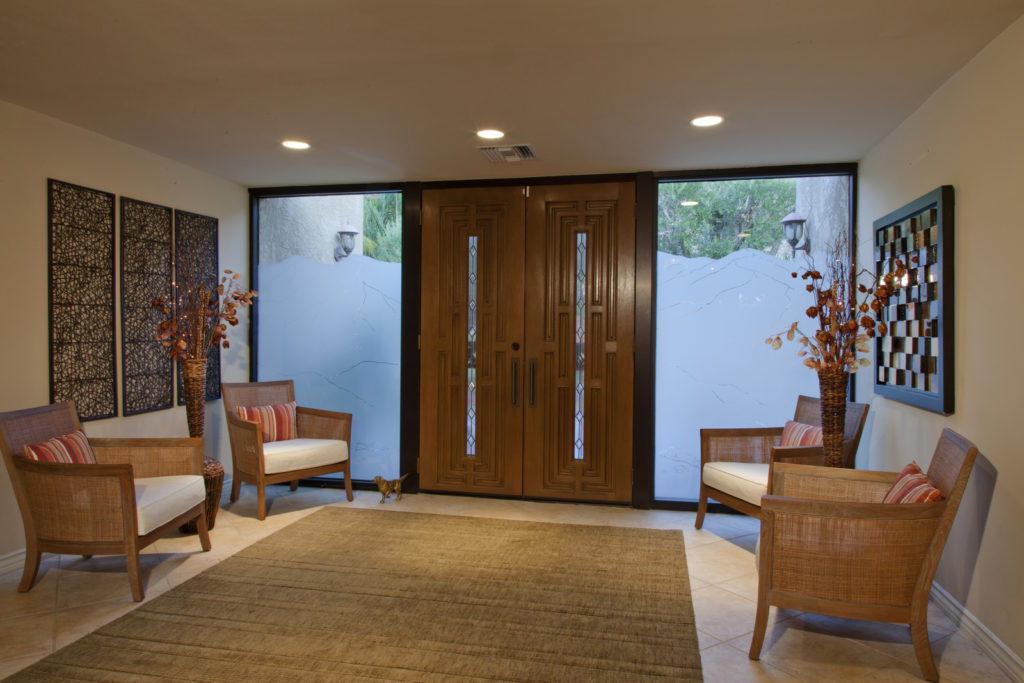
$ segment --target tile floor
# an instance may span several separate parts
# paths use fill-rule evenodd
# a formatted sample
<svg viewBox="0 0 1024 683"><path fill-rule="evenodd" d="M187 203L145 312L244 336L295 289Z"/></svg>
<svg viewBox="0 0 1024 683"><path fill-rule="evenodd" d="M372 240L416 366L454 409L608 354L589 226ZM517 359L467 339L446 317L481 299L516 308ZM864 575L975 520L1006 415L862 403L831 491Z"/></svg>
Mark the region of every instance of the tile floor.
<svg viewBox="0 0 1024 683"><path fill-rule="evenodd" d="M213 551L202 554L196 536L176 535L162 539L145 550L143 565L147 599L151 599L251 543L326 505L369 507L390 511L410 511L544 521L679 529L683 530L705 678L708 682L779 681L917 681L921 679L906 626L845 620L773 609L760 662L751 662L747 656L755 608L757 581L753 557L758 522L742 515L709 514L702 531L694 530L694 513L423 494L407 495L397 504L393 497L381 507L378 493L357 490L354 503L346 503L343 490L303 487L293 493L284 485L267 492L271 510L263 523L255 519L255 488L244 485L241 499L234 504L224 503L211 533ZM15 592L21 570L0 575L0 678L7 676L132 609L123 557L45 556L37 584L25 595ZM957 628L934 604L928 616L933 649L944 683L1010 680L974 643L958 633Z"/></svg>

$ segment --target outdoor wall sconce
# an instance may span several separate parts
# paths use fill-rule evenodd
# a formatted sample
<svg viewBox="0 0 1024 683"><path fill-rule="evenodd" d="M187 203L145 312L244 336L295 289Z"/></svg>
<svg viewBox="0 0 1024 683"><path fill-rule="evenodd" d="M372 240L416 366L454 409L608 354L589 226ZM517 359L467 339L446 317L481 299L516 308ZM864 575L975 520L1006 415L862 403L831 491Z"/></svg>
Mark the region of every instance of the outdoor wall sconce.
<svg viewBox="0 0 1024 683"><path fill-rule="evenodd" d="M783 226L784 234L784 238L790 245L794 251L803 250L809 253L810 249L810 243L808 231L806 225L806 218L794 211L781 220Z"/></svg>
<svg viewBox="0 0 1024 683"><path fill-rule="evenodd" d="M337 232L337 236L340 242L340 246L337 246L334 251L334 260L338 261L350 255L355 247L355 238L359 231L354 230L350 224L346 223L345 229Z"/></svg>

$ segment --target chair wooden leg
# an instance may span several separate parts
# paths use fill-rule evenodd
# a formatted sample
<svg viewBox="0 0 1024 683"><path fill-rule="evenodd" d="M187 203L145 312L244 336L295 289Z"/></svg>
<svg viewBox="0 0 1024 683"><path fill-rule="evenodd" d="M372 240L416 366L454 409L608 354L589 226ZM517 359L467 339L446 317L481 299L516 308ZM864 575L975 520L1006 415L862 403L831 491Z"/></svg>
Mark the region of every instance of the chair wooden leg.
<svg viewBox="0 0 1024 683"><path fill-rule="evenodd" d="M707 504L708 496L702 483L701 485L699 497L697 514L695 524L696 529L701 529L703 524L707 508Z"/></svg>
<svg viewBox="0 0 1024 683"><path fill-rule="evenodd" d="M350 460L346 460L343 471L346 497L349 502L353 501L353 494L351 480Z"/></svg>
<svg viewBox="0 0 1024 683"><path fill-rule="evenodd" d="M211 545L205 507L205 504L202 511L196 520L197 531L203 551L206 552L210 551Z"/></svg>
<svg viewBox="0 0 1024 683"><path fill-rule="evenodd" d="M240 477L234 476L232 480L232 487L230 497L230 501L234 502L238 500L240 493L241 480Z"/></svg>
<svg viewBox="0 0 1024 683"><path fill-rule="evenodd" d="M910 623L911 634L915 653L924 678L929 681L939 681L939 675L933 659L928 633L926 618L916 619Z"/></svg>
<svg viewBox="0 0 1024 683"><path fill-rule="evenodd" d="M126 555L128 573L132 596L134 601L138 602L143 600L144 594L142 583L140 558L137 549L131 549Z"/></svg>
<svg viewBox="0 0 1024 683"><path fill-rule="evenodd" d="M290 491L296 491L299 483L298 480L295 480L290 482Z"/></svg>
<svg viewBox="0 0 1024 683"><path fill-rule="evenodd" d="M26 549L25 558L25 564L22 577L18 587L18 592L27 592L32 586L37 575L41 559L41 553L36 548L35 542L31 542Z"/></svg>
<svg viewBox="0 0 1024 683"><path fill-rule="evenodd" d="M265 520L266 516L266 495L265 486L262 482L257 484L257 516L260 521Z"/></svg>
<svg viewBox="0 0 1024 683"><path fill-rule="evenodd" d="M764 597L759 596L755 617L755 621L749 653L749 659L758 661L763 644L766 628L769 609L767 601Z"/></svg>

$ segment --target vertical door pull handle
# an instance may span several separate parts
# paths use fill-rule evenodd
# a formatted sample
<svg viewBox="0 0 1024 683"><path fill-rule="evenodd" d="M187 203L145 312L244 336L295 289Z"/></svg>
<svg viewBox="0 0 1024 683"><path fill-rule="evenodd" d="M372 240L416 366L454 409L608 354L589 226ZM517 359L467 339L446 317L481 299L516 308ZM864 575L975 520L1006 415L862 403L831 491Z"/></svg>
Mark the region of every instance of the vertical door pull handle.
<svg viewBox="0 0 1024 683"><path fill-rule="evenodd" d="M519 381L520 359L514 356L511 361L511 405L514 407L519 405Z"/></svg>
<svg viewBox="0 0 1024 683"><path fill-rule="evenodd" d="M537 392L537 358L532 358L528 360L529 380L529 397L528 395L529 405L532 407L536 405Z"/></svg>

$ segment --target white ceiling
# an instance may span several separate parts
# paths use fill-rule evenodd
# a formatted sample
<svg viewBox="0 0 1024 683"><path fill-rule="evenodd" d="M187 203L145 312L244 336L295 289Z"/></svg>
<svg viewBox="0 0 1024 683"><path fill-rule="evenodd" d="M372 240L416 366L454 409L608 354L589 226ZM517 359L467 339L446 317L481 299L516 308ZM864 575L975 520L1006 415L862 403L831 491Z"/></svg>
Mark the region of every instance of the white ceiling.
<svg viewBox="0 0 1024 683"><path fill-rule="evenodd" d="M513 177L857 161L1024 10L1022 0L419 0L0 0L0 98L250 186ZM476 149L479 126L505 129L507 143L533 145L539 159L510 165L491 164ZM694 116L714 112L727 119L716 129L694 129L686 123ZM282 138L306 138L314 148L300 154L279 147Z"/></svg>

